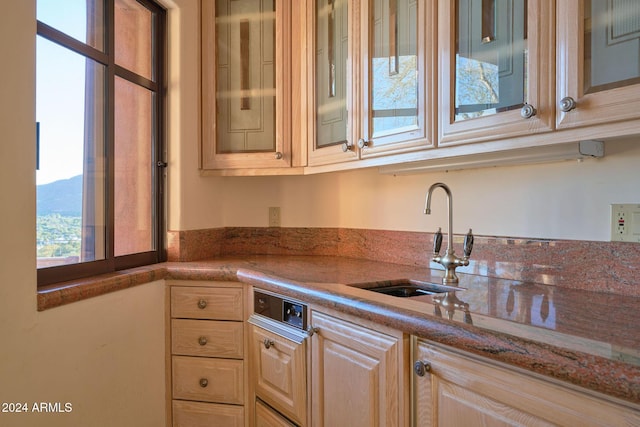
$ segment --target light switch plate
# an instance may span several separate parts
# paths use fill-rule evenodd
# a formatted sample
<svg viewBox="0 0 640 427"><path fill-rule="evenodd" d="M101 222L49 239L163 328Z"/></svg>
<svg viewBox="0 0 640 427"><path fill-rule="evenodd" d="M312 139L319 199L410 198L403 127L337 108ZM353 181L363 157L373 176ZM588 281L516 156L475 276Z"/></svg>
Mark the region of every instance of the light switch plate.
<svg viewBox="0 0 640 427"><path fill-rule="evenodd" d="M611 241L636 242L640 242L640 204L611 204Z"/></svg>

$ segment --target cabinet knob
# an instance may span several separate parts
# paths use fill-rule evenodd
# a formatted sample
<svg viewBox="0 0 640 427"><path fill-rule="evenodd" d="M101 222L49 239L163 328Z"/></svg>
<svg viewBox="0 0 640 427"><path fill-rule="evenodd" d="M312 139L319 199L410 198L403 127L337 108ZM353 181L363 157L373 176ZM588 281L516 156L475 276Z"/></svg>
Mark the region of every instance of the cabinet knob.
<svg viewBox="0 0 640 427"><path fill-rule="evenodd" d="M577 104L575 100L571 97L569 96L561 99L559 105L561 111L566 113L576 108Z"/></svg>
<svg viewBox="0 0 640 427"><path fill-rule="evenodd" d="M522 108L521 111L521 116L526 119L528 119L536 115L537 111L531 104L525 103Z"/></svg>
<svg viewBox="0 0 640 427"><path fill-rule="evenodd" d="M208 380L206 378L202 378L199 380L199 384L202 388L206 388L208 385Z"/></svg>
<svg viewBox="0 0 640 427"><path fill-rule="evenodd" d="M426 373L431 372L431 367L430 363L421 361L418 361L414 363L414 371L417 375L421 377L426 375Z"/></svg>
<svg viewBox="0 0 640 427"><path fill-rule="evenodd" d="M342 151L346 153L346 152L353 151L354 147L353 143L349 141L345 142L344 142L341 147L342 147Z"/></svg>
<svg viewBox="0 0 640 427"><path fill-rule="evenodd" d="M204 336L200 336L198 340L199 345L204 346L207 344L207 338Z"/></svg>
<svg viewBox="0 0 640 427"><path fill-rule="evenodd" d="M282 153L278 151L279 152L275 152L275 157L278 161L279 160L283 158L283 154Z"/></svg>
<svg viewBox="0 0 640 427"><path fill-rule="evenodd" d="M311 325L310 324L307 328L307 333L308 331L309 336L313 336L314 334L319 332L319 328L314 327Z"/></svg>
<svg viewBox="0 0 640 427"><path fill-rule="evenodd" d="M265 338L263 342L264 347L267 349L275 345L275 342L272 340L268 338Z"/></svg>
<svg viewBox="0 0 640 427"><path fill-rule="evenodd" d="M358 147L361 149L362 149L369 146L369 142L362 138L360 138L357 143Z"/></svg>
<svg viewBox="0 0 640 427"><path fill-rule="evenodd" d="M207 301L203 299L200 299L198 302L198 308L203 309L207 307Z"/></svg>

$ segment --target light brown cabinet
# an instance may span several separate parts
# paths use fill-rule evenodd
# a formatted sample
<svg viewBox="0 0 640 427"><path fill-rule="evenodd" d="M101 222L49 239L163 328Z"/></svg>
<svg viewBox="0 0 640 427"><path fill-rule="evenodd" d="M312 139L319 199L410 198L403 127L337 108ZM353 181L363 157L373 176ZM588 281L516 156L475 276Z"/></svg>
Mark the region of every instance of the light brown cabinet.
<svg viewBox="0 0 640 427"><path fill-rule="evenodd" d="M306 333L289 328L285 328L268 319L260 318L256 319L252 318L250 328L250 375L256 397L264 401L294 422L299 426L307 426L307 379L306 360L307 352ZM256 402L256 420L259 416L261 410ZM273 332L279 330L284 333L280 334Z"/></svg>
<svg viewBox="0 0 640 427"><path fill-rule="evenodd" d="M433 146L435 83L435 35L428 32L434 31L436 18L436 2L421 2L414 0L345 0L313 1L309 0L307 39L310 45L308 62L310 66L308 94L308 166L344 163L363 159L419 150Z"/></svg>
<svg viewBox="0 0 640 427"><path fill-rule="evenodd" d="M242 285L231 282L206 282L170 281L169 285L170 331L168 347L171 353L170 362L169 388L171 395L171 422L174 427L188 427L213 424L223 426L236 427L245 425L246 376L245 355L245 327L244 316L246 303Z"/></svg>
<svg viewBox="0 0 640 427"><path fill-rule="evenodd" d="M297 427L289 421L271 408L259 401L257 401L255 405L255 427Z"/></svg>
<svg viewBox="0 0 640 427"><path fill-rule="evenodd" d="M640 425L640 409L610 401L603 397L597 397L574 388L549 381L517 369L498 364L486 359L434 345L422 339L415 339L413 360L431 368L428 372L422 371L422 377L414 372L413 385L413 425L422 427L433 426L510 426L515 425L548 426L556 425L569 426L621 426Z"/></svg>
<svg viewBox="0 0 640 427"><path fill-rule="evenodd" d="M299 145L293 144L292 140L298 141L301 123L296 119L303 99L292 91L299 91L300 57L300 16L305 13L298 1L284 0L202 0L202 135L201 168L205 170L243 170L247 173L258 173L262 169L273 169L282 174L291 173L291 166L302 166L305 160Z"/></svg>
<svg viewBox="0 0 640 427"><path fill-rule="evenodd" d="M548 132L554 129L554 24L554 2L550 0L498 0L492 1L448 0L440 3L438 28L439 36L440 93L439 98L439 146L476 142Z"/></svg>
<svg viewBox="0 0 640 427"><path fill-rule="evenodd" d="M408 403L406 399L408 380L405 376L405 343L402 333L358 319L343 315L327 314L323 311L311 310L310 322L315 331L311 338L311 415L311 426L348 426L352 427L391 426L403 426L407 421Z"/></svg>
<svg viewBox="0 0 640 427"><path fill-rule="evenodd" d="M589 125L615 123L624 128L624 121L640 118L640 11L637 2L625 1L566 0L557 2L557 27L558 41L557 64L557 128L568 129Z"/></svg>

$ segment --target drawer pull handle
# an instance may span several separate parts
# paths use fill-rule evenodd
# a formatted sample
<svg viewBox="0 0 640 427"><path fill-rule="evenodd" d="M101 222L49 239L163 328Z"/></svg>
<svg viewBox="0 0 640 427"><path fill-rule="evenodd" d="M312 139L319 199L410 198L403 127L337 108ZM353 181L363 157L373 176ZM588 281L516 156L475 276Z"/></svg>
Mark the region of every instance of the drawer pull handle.
<svg viewBox="0 0 640 427"><path fill-rule="evenodd" d="M200 299L198 302L198 307L201 309L205 309L207 306L207 301L203 299Z"/></svg>
<svg viewBox="0 0 640 427"><path fill-rule="evenodd" d="M198 340L199 345L204 346L207 344L207 338L204 336L200 336Z"/></svg>
<svg viewBox="0 0 640 427"><path fill-rule="evenodd" d="M265 348L268 349L272 346L275 345L275 342L272 340L268 338L265 338L263 342Z"/></svg>
<svg viewBox="0 0 640 427"><path fill-rule="evenodd" d="M206 378L202 378L199 380L199 384L202 388L206 388L208 385L208 380Z"/></svg>

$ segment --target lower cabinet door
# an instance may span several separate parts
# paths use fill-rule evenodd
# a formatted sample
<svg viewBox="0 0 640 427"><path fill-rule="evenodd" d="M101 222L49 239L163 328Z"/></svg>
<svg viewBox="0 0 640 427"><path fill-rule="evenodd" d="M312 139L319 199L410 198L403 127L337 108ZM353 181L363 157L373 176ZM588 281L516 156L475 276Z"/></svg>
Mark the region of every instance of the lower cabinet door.
<svg viewBox="0 0 640 427"><path fill-rule="evenodd" d="M255 405L255 427L295 427L295 425L290 422L274 410L258 400Z"/></svg>
<svg viewBox="0 0 640 427"><path fill-rule="evenodd" d="M440 427L457 426L473 427L494 426L588 426L640 426L640 411L580 391L496 364L488 360L446 349L430 344L427 340L418 339L414 349L414 362L429 365L430 369L422 369L414 378L414 407L415 425Z"/></svg>
<svg viewBox="0 0 640 427"><path fill-rule="evenodd" d="M192 400L219 403L225 403L243 405L244 399L243 360L216 359L180 356L173 356L172 362L173 390L173 397L177 399Z"/></svg>
<svg viewBox="0 0 640 427"><path fill-rule="evenodd" d="M255 385L256 395L297 423L305 424L307 403L306 394L306 341L293 342L274 333L252 324L251 329L251 378Z"/></svg>
<svg viewBox="0 0 640 427"><path fill-rule="evenodd" d="M403 360L401 339L313 310L311 316L311 325L317 333L312 336L311 347L312 427L342 426L357 427L397 427L405 425L403 414L403 386L400 374Z"/></svg>
<svg viewBox="0 0 640 427"><path fill-rule="evenodd" d="M212 426L223 427L244 427L244 408L241 406L183 401L173 401L173 427L208 427Z"/></svg>

